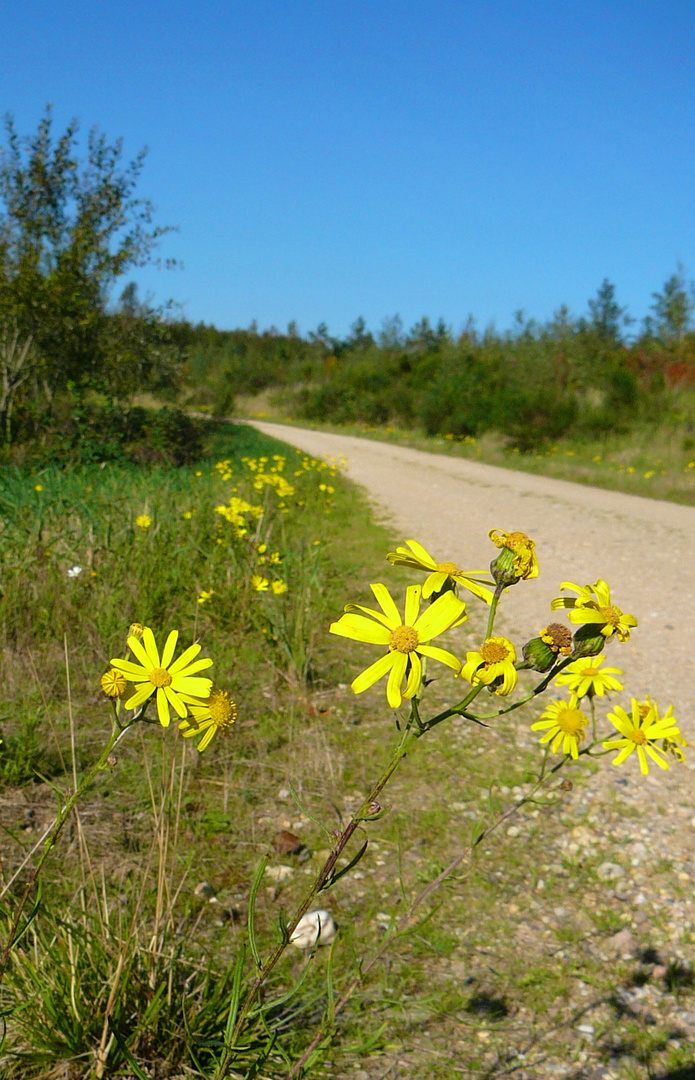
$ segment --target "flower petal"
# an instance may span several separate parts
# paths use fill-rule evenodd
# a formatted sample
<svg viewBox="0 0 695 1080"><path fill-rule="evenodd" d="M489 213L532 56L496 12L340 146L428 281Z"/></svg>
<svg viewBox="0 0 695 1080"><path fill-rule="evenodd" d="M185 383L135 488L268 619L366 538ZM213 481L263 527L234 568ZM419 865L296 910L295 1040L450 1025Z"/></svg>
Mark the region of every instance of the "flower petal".
<svg viewBox="0 0 695 1080"><path fill-rule="evenodd" d="M423 564L423 568L427 568L433 570L437 567L437 564L431 555L416 540L406 540L406 544L411 550L418 560Z"/></svg>
<svg viewBox="0 0 695 1080"><path fill-rule="evenodd" d="M403 695L406 699L410 699L416 695L420 687L422 680L422 664L420 658L416 652L411 652L409 655L410 667L407 684Z"/></svg>
<svg viewBox="0 0 695 1080"><path fill-rule="evenodd" d="M136 637L128 637L128 646L131 651L138 659L148 673L158 665L153 663L141 642Z"/></svg>
<svg viewBox="0 0 695 1080"><path fill-rule="evenodd" d="M394 601L385 585L378 583L369 585L376 599L389 621L390 628L394 629L402 624L401 616Z"/></svg>
<svg viewBox="0 0 695 1080"><path fill-rule="evenodd" d="M140 686L136 691L124 704L124 709L133 709L137 708L141 705L151 696L155 689L154 685L148 681Z"/></svg>
<svg viewBox="0 0 695 1080"><path fill-rule="evenodd" d="M352 690L357 694L362 692L370 687L387 673L393 665L395 653L389 652L367 668L354 679L351 685Z"/></svg>
<svg viewBox="0 0 695 1080"><path fill-rule="evenodd" d="M175 649L179 634L177 630L171 631L166 640L162 654L161 661L161 666L166 669L168 669L174 655Z"/></svg>
<svg viewBox="0 0 695 1080"><path fill-rule="evenodd" d="M185 704L172 688L172 686L168 686L163 688L167 699L181 719L186 717L187 713L187 709Z"/></svg>
<svg viewBox="0 0 695 1080"><path fill-rule="evenodd" d="M165 728L169 726L170 720L170 714L168 700L164 688L157 688L156 700L158 716L161 724Z"/></svg>
<svg viewBox="0 0 695 1080"><path fill-rule="evenodd" d="M355 640L371 644L388 645L390 640L391 631L385 626L361 615L348 613L340 617L337 623L330 624L329 632Z"/></svg>
<svg viewBox="0 0 695 1080"><path fill-rule="evenodd" d="M143 631L142 642L145 651L154 668L155 667L161 667L159 655L152 630L148 627L144 627Z"/></svg>
<svg viewBox="0 0 695 1080"><path fill-rule="evenodd" d="M402 702L401 686L404 678L407 665L407 656L405 653L395 652L392 655L394 658L387 684L387 698L389 705L393 708L399 708Z"/></svg>
<svg viewBox="0 0 695 1080"><path fill-rule="evenodd" d="M420 607L420 598L422 594L422 588L418 585L407 586L406 592L404 624L408 626L414 626L418 618Z"/></svg>
<svg viewBox="0 0 695 1080"><path fill-rule="evenodd" d="M210 690L212 686L212 680L207 678L189 677L178 675L172 680L171 688L176 692L181 692L203 698L209 697Z"/></svg>
<svg viewBox="0 0 695 1080"><path fill-rule="evenodd" d="M417 650L422 655L439 661L445 664L457 672L461 670L461 662L453 653L438 647L427 645L420 645Z"/></svg>
<svg viewBox="0 0 695 1080"><path fill-rule="evenodd" d="M420 617L415 624L420 641L427 641L451 628L454 623L460 618L465 611L465 604L452 593L448 592L437 599Z"/></svg>
<svg viewBox="0 0 695 1080"><path fill-rule="evenodd" d="M171 663L168 669L170 674L174 675L182 671L188 662L194 659L201 650L201 645L196 643L188 647L175 662Z"/></svg>

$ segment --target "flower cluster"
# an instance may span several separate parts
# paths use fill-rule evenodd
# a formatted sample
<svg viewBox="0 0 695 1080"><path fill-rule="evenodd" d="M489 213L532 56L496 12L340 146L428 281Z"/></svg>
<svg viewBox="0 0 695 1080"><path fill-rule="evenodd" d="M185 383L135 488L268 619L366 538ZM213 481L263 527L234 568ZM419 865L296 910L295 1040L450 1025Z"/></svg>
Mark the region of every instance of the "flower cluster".
<svg viewBox="0 0 695 1080"><path fill-rule="evenodd" d="M396 710L404 700L420 699L426 684L426 660L439 660L471 687L463 701L447 712L478 720L473 703L482 689L503 698L511 697L524 673L541 672L546 676L540 684L498 711L498 715L514 710L553 685L568 690L569 698L551 700L531 729L543 733L540 741L551 751L576 760L581 753L598 754L618 749L614 764L621 765L636 748L642 773L648 772L647 758L667 769L669 756L682 761L685 743L670 706L662 720L656 702L632 700L632 718L618 704L607 716L621 738L597 735L596 701L622 691L621 668L608 666L602 651L612 638L625 643L638 620L614 604L608 584L601 579L585 587L564 581L559 588L573 591L577 596L552 599L551 610L566 609L574 631L563 623L550 623L519 650L508 637L492 631L498 604L509 587L539 574L534 542L523 532L493 529L488 535L500 552L490 563L490 577L482 570L463 570L457 562L436 560L419 542L410 539L386 556L391 565L423 571L426 575L423 586L407 586L403 616L385 584L370 585L380 610L348 603L342 616L330 626L330 633L382 648L383 654L352 681L353 692L361 693L385 677L387 701ZM467 619L466 603L458 597L462 589L485 604L488 615L487 633L481 643L461 660L454 651L431 644L433 639L454 630ZM421 611L421 601L429 600L429 607Z"/></svg>
<svg viewBox="0 0 695 1080"><path fill-rule="evenodd" d="M175 659L178 631L170 631L160 654L151 628L135 622L129 630L126 658L117 657L111 660L111 667L99 680L105 695L114 702L118 714L121 708L134 711L138 719L143 719L149 701L154 697L159 722L165 729L170 726L172 709L180 721L179 728L186 738L202 733L197 749L203 751L216 734L228 730L237 718L237 707L226 691L214 687L211 679L199 674L213 665L212 658L197 659L202 647L197 642L186 649Z"/></svg>

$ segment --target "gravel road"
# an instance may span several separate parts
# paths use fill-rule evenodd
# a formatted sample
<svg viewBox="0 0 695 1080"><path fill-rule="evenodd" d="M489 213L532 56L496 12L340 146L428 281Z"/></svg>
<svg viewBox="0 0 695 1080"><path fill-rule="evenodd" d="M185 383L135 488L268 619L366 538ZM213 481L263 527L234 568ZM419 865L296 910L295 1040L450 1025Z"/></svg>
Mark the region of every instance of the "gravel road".
<svg viewBox="0 0 695 1080"><path fill-rule="evenodd" d="M518 585L507 593L499 622L518 645L555 618L563 620L562 611L551 617L549 603L563 579L586 585L603 577L610 585L613 602L640 620L628 644L609 643L609 661L625 670L626 684L640 698L649 693L665 706L672 701L683 728L695 740L695 543L695 508L586 486L365 439L255 421L253 426L314 456L324 458L346 458L345 473L367 491L380 519L392 527L394 543L415 537L439 560L452 560L463 568L486 568L496 551L488 539L489 529L522 530L535 540L540 566L539 578Z"/></svg>

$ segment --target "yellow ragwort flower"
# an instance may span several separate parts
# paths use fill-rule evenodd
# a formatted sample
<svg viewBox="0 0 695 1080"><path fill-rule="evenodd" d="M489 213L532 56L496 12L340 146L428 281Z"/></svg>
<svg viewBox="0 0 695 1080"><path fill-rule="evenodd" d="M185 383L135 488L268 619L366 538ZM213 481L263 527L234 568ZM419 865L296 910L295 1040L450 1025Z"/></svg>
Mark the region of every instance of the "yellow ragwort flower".
<svg viewBox="0 0 695 1080"><path fill-rule="evenodd" d="M621 691L624 687L614 676L623 674L621 669L607 667L601 670L601 665L606 659L605 655L595 657L587 657L578 659L569 664L555 680L556 686L567 686L570 692L581 698L588 694L590 697L597 696L602 696L609 691Z"/></svg>
<svg viewBox="0 0 695 1080"><path fill-rule="evenodd" d="M406 547L398 547L395 552L389 552L385 558L393 564L429 572L422 588L422 597L427 600L432 594L441 592L448 582L454 582L470 591L477 597L490 605L493 593L478 578L483 574L483 581L492 584L484 571L464 571L452 562L437 563L424 547L414 540L406 540Z"/></svg>
<svg viewBox="0 0 695 1080"><path fill-rule="evenodd" d="M474 686L481 683L488 686L498 679L503 680L494 690L499 695L507 696L516 686L518 674L514 665L517 659L513 644L506 638L499 636L493 636L486 639L478 651L467 651L466 662L461 671L461 676Z"/></svg>
<svg viewBox="0 0 695 1080"><path fill-rule="evenodd" d="M330 632L351 639L388 648L388 652L359 675L352 683L354 693L360 693L388 674L387 699L391 708L398 708L403 698L410 699L418 692L422 679L421 655L440 661L459 673L461 663L451 652L427 643L466 620L465 604L450 591L442 595L420 615L421 586L410 586L406 589L405 614L403 620L394 601L384 584L372 584L371 589L380 607L381 612L358 605L348 604L342 617L330 626ZM402 682L407 677L406 687L402 691Z"/></svg>
<svg viewBox="0 0 695 1080"><path fill-rule="evenodd" d="M206 700L198 700L184 696L189 708L189 716L178 724L184 738L191 738L203 732L203 737L197 745L197 750L203 752L218 732L226 733L234 723L237 717L237 705L226 691L218 688L213 688Z"/></svg>
<svg viewBox="0 0 695 1080"><path fill-rule="evenodd" d="M494 529L489 532L489 537L498 548L506 549L512 552L514 556L512 566L519 578L527 579L537 577L539 572L538 562L535 553L535 542L524 533L519 531L506 532L498 529Z"/></svg>
<svg viewBox="0 0 695 1080"><path fill-rule="evenodd" d="M136 526L143 530L147 530L151 525L151 518L146 514L141 514L136 517L135 522Z"/></svg>
<svg viewBox="0 0 695 1080"><path fill-rule="evenodd" d="M271 583L271 589L275 595L280 595L287 591L287 584L282 581L276 580Z"/></svg>
<svg viewBox="0 0 695 1080"><path fill-rule="evenodd" d="M198 604L204 604L210 601L211 598L215 591L211 589L209 590L201 590L197 600Z"/></svg>
<svg viewBox="0 0 695 1080"><path fill-rule="evenodd" d="M552 651L556 655L570 656L572 650L572 635L570 630L566 626L556 623L551 623L542 630L539 635L541 639Z"/></svg>
<svg viewBox="0 0 695 1080"><path fill-rule="evenodd" d="M638 626L636 618L630 614L624 614L621 609L611 603L610 588L604 580L600 579L593 585L580 586L570 582L562 582L560 586L561 590L570 589L577 593L577 597L559 597L551 600L551 609L570 608L568 617L573 624L578 625L591 624L595 625L597 632L607 638L616 633L620 641L627 641L630 637L630 628Z"/></svg>
<svg viewBox="0 0 695 1080"><path fill-rule="evenodd" d="M532 730L546 730L540 741L542 745L552 741L551 751L557 753L561 747L563 753L577 760L579 743L583 740L585 728L589 719L577 708L578 700L577 696L573 694L569 702L557 700L550 702L542 714L539 721L531 725Z"/></svg>
<svg viewBox="0 0 695 1080"><path fill-rule="evenodd" d="M182 694L203 698L208 696L212 683L211 679L196 677L196 673L210 667L214 661L210 659L194 660L202 647L197 643L186 649L177 660L173 661L179 631L172 631L166 640L161 659L151 629L145 626L141 642L134 636L128 637L128 647L141 664L117 658L111 660L112 667L123 673L126 680L137 684L135 692L125 703L125 709L139 708L156 690L156 699L158 716L162 726L167 727L170 722L170 704L181 718L185 718L187 709Z"/></svg>
<svg viewBox="0 0 695 1080"><path fill-rule="evenodd" d="M260 592L264 592L268 590L270 584L268 579L255 573L251 578L251 585L254 590Z"/></svg>
<svg viewBox="0 0 695 1080"><path fill-rule="evenodd" d="M128 637L133 636L140 640L142 639L145 628L143 624L138 622L134 622L129 626Z"/></svg>
<svg viewBox="0 0 695 1080"><path fill-rule="evenodd" d="M121 672L112 668L100 677L100 683L102 690L107 697L114 699L122 697L127 688L127 683L125 678Z"/></svg>
<svg viewBox="0 0 695 1080"><path fill-rule="evenodd" d="M616 766L620 765L636 750L639 758L641 773L646 776L649 771L646 754L662 769L669 769L668 763L665 759L664 752L653 745L657 739L674 740L680 735L680 728L676 726L677 721L673 715L673 707L669 707L663 719L659 715L658 705L650 700L642 703L632 697L631 717L621 706L616 706L614 712L607 715L623 738L602 742L605 749L619 749L618 753L611 763Z"/></svg>

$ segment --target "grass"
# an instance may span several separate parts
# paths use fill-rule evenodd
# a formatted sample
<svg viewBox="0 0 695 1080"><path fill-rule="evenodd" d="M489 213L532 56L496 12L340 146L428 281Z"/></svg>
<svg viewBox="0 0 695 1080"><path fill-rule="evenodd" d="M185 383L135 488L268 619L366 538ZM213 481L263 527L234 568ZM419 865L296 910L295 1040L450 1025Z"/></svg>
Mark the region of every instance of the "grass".
<svg viewBox="0 0 695 1080"><path fill-rule="evenodd" d="M7 471L2 476L2 721L0 823L5 836L1 888L8 907L27 874L22 865L55 813L54 783L63 788L95 759L108 731L108 712L97 678L122 648L128 623L143 620L160 633L177 625L184 644L198 637L240 707L233 732L200 755L170 727L132 731L75 816L47 868L41 908L18 949L1 1001L10 1014L2 1067L7 1078L133 1076L124 1046L149 1077L209 1076L246 932L251 881L264 853L272 870L259 883L256 923L260 953L268 952L282 912L290 911L331 847L332 835L358 806L395 742L394 715L384 703L383 684L356 698L347 686L371 651L325 633L348 599L370 604L368 581L383 580L399 593L412 576L385 563L384 554L398 540L373 522L359 493L342 478L243 426L229 425L199 465L172 471L110 465L71 470ZM570 789L557 786L551 798L521 812L512 831L496 834L436 894L412 933L396 940L336 1022L333 1048L309 1070L316 1077L452 1077L538 1076L545 1062L617 1062L616 1075L645 1077L694 1064L686 1040L675 1046L670 1012L692 994L681 952L691 944L691 928L670 929L674 911L658 891L680 904L676 868L665 860L649 873L651 929L643 945L668 949L671 961L655 1025L623 1007L638 972L655 982L640 960L608 960L606 937L631 922L633 911L595 875L601 860L621 861L625 831L649 822L647 807L621 795L597 808L581 765ZM361 959L378 948L390 919L500 811L525 790L540 758L528 716L481 729L459 720L438 726L404 763L388 792L385 815L368 826L369 852L323 899L340 927L332 969L338 993ZM300 989L268 1017L277 1040L259 1075L282 1078L306 1046L326 1008L329 951L319 950ZM300 471L294 495L283 499L241 460L274 456L285 456L284 476ZM267 499L261 524L249 513L245 537L213 507L228 504L234 487L251 504ZM294 988L307 960L291 948L275 972L269 992L280 995ZM479 642L483 617L471 604L471 620L450 636L459 651ZM446 673L428 688L428 714L456 693ZM287 593L257 592L249 583L255 574L287 582ZM283 829L302 839L302 853L280 855L275 846ZM263 1041L252 1026L251 1056L261 1054ZM589 1017L595 1033L591 1040L576 1028ZM146 530L134 523L141 513L152 519ZM639 886L647 870L629 870Z"/></svg>
<svg viewBox="0 0 695 1080"><path fill-rule="evenodd" d="M695 506L695 438L677 418L660 426L642 425L632 431L612 432L594 440L560 439L536 451L527 452L506 448L504 439L491 432L479 439L446 435L428 436L416 429L360 424L342 426L310 421L294 421L287 415L277 397L272 395L237 399L237 409L239 416L293 424L302 427L370 438L433 452L458 456L486 463L618 491Z"/></svg>

